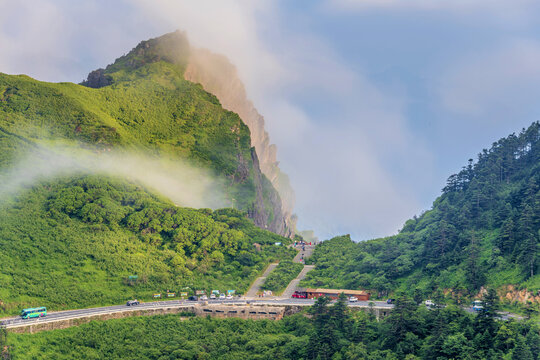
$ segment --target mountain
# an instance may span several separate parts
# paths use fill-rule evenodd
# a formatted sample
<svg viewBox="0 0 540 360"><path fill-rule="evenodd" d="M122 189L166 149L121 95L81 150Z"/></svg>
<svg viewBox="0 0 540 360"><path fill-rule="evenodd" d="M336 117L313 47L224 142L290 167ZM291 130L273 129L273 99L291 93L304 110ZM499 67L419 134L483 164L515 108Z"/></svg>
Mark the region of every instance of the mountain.
<svg viewBox="0 0 540 360"><path fill-rule="evenodd" d="M252 143L256 150L260 163L261 171L271 182L280 195L282 212L285 220L284 229L280 223L273 224L273 228L279 227L279 233L291 236L296 224L296 219L293 213L295 194L290 184L288 176L280 170L276 158L277 147L271 143L268 134L265 130L263 116L259 114L252 102L248 100L244 86L237 74L236 68L224 56L213 53L205 49L191 48L185 75L185 79L201 84L204 89L217 96L224 108L237 113L250 130Z"/></svg>
<svg viewBox="0 0 540 360"><path fill-rule="evenodd" d="M177 31L141 43L129 53L105 68L92 71L83 85L94 88L100 88L122 81L123 72L127 69L133 71L156 62L173 63L188 81L201 84L203 88L217 97L224 108L236 112L250 131L251 145L255 148L252 159L264 176L257 172L254 177L257 196L254 205L248 212L256 225L270 230L284 236L292 237L295 225L295 221L292 213L294 204L294 194L287 176L280 171L276 159L276 146L271 144L267 133L264 128L264 120L247 98L244 87L237 75L235 68L226 58L203 49L192 48L183 32ZM266 183L268 178L271 183L271 187Z"/></svg>
<svg viewBox="0 0 540 360"><path fill-rule="evenodd" d="M540 225L540 123L536 122L517 135L513 134L492 144L491 148L482 150L475 163L471 158L459 173L450 176L440 196L434 201L432 209L419 216L407 221L398 235L354 244L348 236L338 237L323 243L314 253L311 259L318 267L307 275L306 285L352 288L373 288L383 295L398 290L409 292L416 291L426 295L433 293L437 289L443 289L454 296L473 295L486 286L498 288L501 295L510 300L527 300L540 301L536 293L540 288L538 249ZM518 299L514 289L528 289L526 296Z"/></svg>
<svg viewBox="0 0 540 360"><path fill-rule="evenodd" d="M288 234L279 195L265 175L260 171L259 160L250 138L250 131L237 114L223 108L216 97L184 77L189 55L189 45L183 34L174 33L144 42L106 68L91 72L84 84L40 82L24 75L13 76L0 73L0 249L0 311L12 313L23 307L42 304L54 309L116 303L130 297L149 298L155 293L184 287L244 291L257 274L272 260L292 258L294 251L274 243L288 244L290 240L265 229ZM187 176L194 176L189 185L209 179L217 186L206 194L191 194L192 188L184 188L185 195L208 197L217 204L235 208L218 210L190 208L191 202L173 201L164 195L172 184ZM172 174L159 184L155 183L161 167ZM128 280L136 274L138 280Z"/></svg>

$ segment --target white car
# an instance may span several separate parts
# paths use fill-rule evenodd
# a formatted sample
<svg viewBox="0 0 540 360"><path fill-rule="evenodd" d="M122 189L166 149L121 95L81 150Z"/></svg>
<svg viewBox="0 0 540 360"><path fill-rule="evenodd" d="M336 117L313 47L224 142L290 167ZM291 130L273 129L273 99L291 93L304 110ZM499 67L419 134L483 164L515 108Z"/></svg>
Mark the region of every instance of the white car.
<svg viewBox="0 0 540 360"><path fill-rule="evenodd" d="M216 299L216 294L212 293L210 296L210 299Z"/></svg>
<svg viewBox="0 0 540 360"><path fill-rule="evenodd" d="M208 300L208 297L205 295L203 295L199 298L202 300Z"/></svg>
<svg viewBox="0 0 540 360"><path fill-rule="evenodd" d="M433 306L435 305L433 301L431 300L427 300L423 303L426 304L424 305L428 307Z"/></svg>
<svg viewBox="0 0 540 360"><path fill-rule="evenodd" d="M220 299L222 300L226 298L225 294L220 294L219 296L219 300Z"/></svg>
<svg viewBox="0 0 540 360"><path fill-rule="evenodd" d="M358 302L358 299L356 297L352 296L350 297L349 298L349 302Z"/></svg>
<svg viewBox="0 0 540 360"><path fill-rule="evenodd" d="M227 295L226 298L228 300L232 300L233 298L233 296L231 295Z"/></svg>

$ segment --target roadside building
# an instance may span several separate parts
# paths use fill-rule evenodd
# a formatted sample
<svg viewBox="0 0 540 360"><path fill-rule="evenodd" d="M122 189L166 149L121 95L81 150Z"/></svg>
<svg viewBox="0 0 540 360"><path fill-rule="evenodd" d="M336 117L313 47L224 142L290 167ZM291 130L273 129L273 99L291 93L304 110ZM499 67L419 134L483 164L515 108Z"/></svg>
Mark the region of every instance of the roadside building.
<svg viewBox="0 0 540 360"><path fill-rule="evenodd" d="M303 289L299 289L295 292L296 296L295 297L312 299L324 296L328 297L332 299L337 299L340 294L343 293L348 297L356 297L360 301L368 301L370 298L370 293L363 290L332 289L325 289L319 288L315 289L309 288L305 288Z"/></svg>

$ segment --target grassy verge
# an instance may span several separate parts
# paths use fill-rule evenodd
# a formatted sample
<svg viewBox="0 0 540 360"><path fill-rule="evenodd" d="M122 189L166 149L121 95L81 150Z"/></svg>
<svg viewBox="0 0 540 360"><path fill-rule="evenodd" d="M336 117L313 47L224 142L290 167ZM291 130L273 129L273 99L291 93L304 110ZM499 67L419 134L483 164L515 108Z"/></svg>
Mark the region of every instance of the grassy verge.
<svg viewBox="0 0 540 360"><path fill-rule="evenodd" d="M296 278L303 268L303 265L299 263L295 263L289 260L285 260L280 262L278 266L271 272L264 283L261 288L264 290L270 290L276 295L281 294L292 280Z"/></svg>

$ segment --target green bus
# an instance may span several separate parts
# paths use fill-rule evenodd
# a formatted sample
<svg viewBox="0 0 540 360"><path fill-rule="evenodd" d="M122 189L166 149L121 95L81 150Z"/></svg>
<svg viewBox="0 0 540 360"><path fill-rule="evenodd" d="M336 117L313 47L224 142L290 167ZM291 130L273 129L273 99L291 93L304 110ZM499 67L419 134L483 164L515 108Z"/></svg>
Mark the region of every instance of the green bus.
<svg viewBox="0 0 540 360"><path fill-rule="evenodd" d="M46 307L40 307L36 308L31 308L23 309L20 316L24 319L40 317L42 317L47 315L47 311Z"/></svg>

